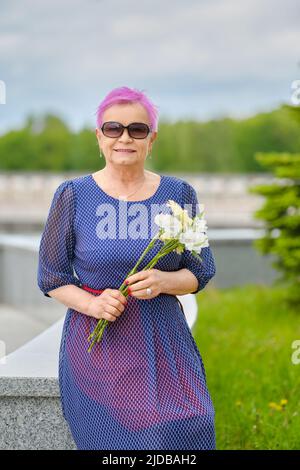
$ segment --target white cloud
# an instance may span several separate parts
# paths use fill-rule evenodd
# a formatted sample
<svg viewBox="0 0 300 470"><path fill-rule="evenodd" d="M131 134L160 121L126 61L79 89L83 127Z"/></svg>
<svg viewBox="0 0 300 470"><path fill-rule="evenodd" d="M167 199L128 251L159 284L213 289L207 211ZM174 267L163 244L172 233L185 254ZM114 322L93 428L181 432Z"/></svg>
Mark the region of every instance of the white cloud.
<svg viewBox="0 0 300 470"><path fill-rule="evenodd" d="M199 108L207 114L217 112L218 106L220 110L231 112L239 107L240 112L258 109L262 104L275 103L288 98L291 82L300 75L297 65L300 40L299 19L300 8L297 0L204 0L168 1L154 0L148 3L135 0L103 0L44 0L40 3L35 0L20 1L12 0L1 6L0 29L0 78L7 83L7 105L0 110L1 116L11 123L19 114L50 106L80 117L78 106L81 110L81 120L87 120L83 113L97 105L93 100L100 100L110 89L124 84L147 90L157 104L166 103L162 107L165 114L187 111L193 99L206 104ZM237 95L253 97L250 104L242 98L236 102Z"/></svg>

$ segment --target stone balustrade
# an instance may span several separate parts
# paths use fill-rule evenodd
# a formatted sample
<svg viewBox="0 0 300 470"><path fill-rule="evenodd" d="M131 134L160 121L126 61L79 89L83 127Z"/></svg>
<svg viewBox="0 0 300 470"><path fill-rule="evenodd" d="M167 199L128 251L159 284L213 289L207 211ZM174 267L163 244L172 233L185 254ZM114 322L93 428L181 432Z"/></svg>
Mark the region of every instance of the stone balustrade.
<svg viewBox="0 0 300 470"><path fill-rule="evenodd" d="M180 173L179 177L191 183L197 191L199 203L204 204L208 225L213 228L238 227L258 228L262 226L262 221L255 220L253 216L255 210L259 209L264 200L261 196L248 193L248 188L257 184L273 182L275 178L268 174L187 174ZM40 230L44 223L55 190L61 182L81 175L77 173L61 173L57 174L49 173L9 173L1 172L0 177L0 231L25 231Z"/></svg>

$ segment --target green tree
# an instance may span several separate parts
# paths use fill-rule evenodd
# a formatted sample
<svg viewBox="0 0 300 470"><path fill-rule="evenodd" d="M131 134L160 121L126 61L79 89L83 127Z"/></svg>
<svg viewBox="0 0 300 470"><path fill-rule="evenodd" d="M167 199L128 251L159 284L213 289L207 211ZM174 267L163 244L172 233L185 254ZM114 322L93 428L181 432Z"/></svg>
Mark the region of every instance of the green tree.
<svg viewBox="0 0 300 470"><path fill-rule="evenodd" d="M286 299L289 304L299 306L300 302L300 154L278 153L258 153L254 155L258 162L272 171L277 179L272 184L266 185L259 185L249 188L249 192L262 195L267 198L262 208L255 212L255 217L265 221L266 229L265 234L261 239L255 240L254 244L263 254L270 253L274 255L276 259L273 265L283 275L274 282L286 284Z"/></svg>

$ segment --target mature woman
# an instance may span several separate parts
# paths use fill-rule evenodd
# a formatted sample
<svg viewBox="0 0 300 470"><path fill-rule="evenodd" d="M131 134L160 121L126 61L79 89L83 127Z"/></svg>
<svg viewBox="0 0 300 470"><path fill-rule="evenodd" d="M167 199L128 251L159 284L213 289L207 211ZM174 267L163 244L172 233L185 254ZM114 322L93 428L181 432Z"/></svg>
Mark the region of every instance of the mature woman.
<svg viewBox="0 0 300 470"><path fill-rule="evenodd" d="M157 113L155 107L144 93L123 86L109 93L97 110L97 140L105 158L105 168L94 173L64 181L55 192L40 243L38 275L38 284L44 295L54 298L68 307L62 333L59 360L59 382L63 415L69 426L78 449L165 450L215 449L214 409L206 382L206 375L202 359L176 295L199 292L215 274L215 262L209 246L201 249L202 263L187 250L180 254L174 251L159 260L154 269L142 271L157 251L151 250L144 259L138 273L128 276L131 295L126 298L118 289L155 233L151 208L164 207L170 198L188 209L192 218L199 211L196 190L184 180L173 176L161 175L145 170L144 165L157 134ZM109 321L101 340L88 353L88 337L101 317Z"/></svg>

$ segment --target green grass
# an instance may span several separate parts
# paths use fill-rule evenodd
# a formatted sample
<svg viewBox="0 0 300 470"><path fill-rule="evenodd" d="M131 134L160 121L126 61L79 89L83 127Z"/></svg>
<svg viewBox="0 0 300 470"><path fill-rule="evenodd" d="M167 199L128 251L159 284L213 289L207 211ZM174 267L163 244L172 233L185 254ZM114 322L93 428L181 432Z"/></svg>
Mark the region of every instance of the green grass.
<svg viewBox="0 0 300 470"><path fill-rule="evenodd" d="M208 386L214 405L215 413L217 449L300 449L300 365L293 364L291 356L294 351L291 345L294 340L300 340L300 312L287 307L283 299L283 290L267 286L253 285L223 289L206 288L197 295L198 317L192 331L205 365ZM273 409L269 406L270 402L280 403L281 399L289 400L282 410Z"/></svg>

